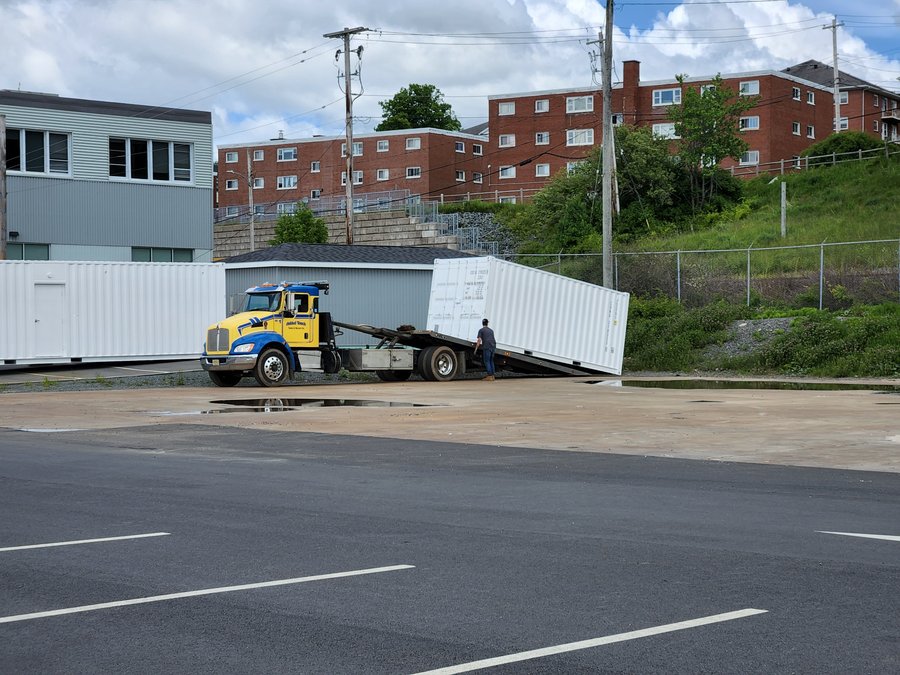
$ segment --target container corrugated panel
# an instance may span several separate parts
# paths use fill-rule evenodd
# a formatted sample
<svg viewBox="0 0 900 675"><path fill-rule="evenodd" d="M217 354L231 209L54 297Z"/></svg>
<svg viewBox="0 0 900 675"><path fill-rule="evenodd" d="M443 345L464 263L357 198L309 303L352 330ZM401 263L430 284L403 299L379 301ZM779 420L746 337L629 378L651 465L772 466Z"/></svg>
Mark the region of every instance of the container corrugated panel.
<svg viewBox="0 0 900 675"><path fill-rule="evenodd" d="M621 374L629 298L628 294L490 257L461 259L436 260L433 274L427 324L429 330L474 342L483 318L488 318L497 340L498 350L530 355L556 362L614 374Z"/></svg>
<svg viewBox="0 0 900 675"><path fill-rule="evenodd" d="M224 264L2 261L0 265L0 332L0 362L33 363L58 363L79 360L87 361L192 358L200 354L207 326L225 317L225 279Z"/></svg>

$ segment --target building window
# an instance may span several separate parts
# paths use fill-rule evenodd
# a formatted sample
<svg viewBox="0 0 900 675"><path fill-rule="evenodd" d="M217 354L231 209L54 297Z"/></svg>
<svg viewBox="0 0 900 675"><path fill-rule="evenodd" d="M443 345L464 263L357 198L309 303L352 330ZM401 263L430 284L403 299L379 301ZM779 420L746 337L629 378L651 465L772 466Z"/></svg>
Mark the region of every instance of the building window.
<svg viewBox="0 0 900 675"><path fill-rule="evenodd" d="M801 99L801 91L799 87L792 87L792 99L798 101L802 100Z"/></svg>
<svg viewBox="0 0 900 675"><path fill-rule="evenodd" d="M815 130L813 125L807 125L806 128L806 134L808 138L815 138Z"/></svg>
<svg viewBox="0 0 900 675"><path fill-rule="evenodd" d="M801 133L801 124L799 121L795 121L793 122L792 123L792 131L793 135L798 135L798 137Z"/></svg>
<svg viewBox="0 0 900 675"><path fill-rule="evenodd" d="M613 126L621 126L624 122L624 113L614 113L612 116L612 122Z"/></svg>
<svg viewBox="0 0 900 675"><path fill-rule="evenodd" d="M741 156L740 161L740 165L759 165L759 151L750 150L745 152Z"/></svg>
<svg viewBox="0 0 900 675"><path fill-rule="evenodd" d="M811 91L807 91L807 103L813 105L815 104L815 92Z"/></svg>
<svg viewBox="0 0 900 675"><path fill-rule="evenodd" d="M456 181L463 182L466 180L465 175L465 171L461 170L456 170L455 173L455 177Z"/></svg>
<svg viewBox="0 0 900 675"><path fill-rule="evenodd" d="M383 169L376 169L376 181L384 181L389 180L389 170L385 168Z"/></svg>
<svg viewBox="0 0 900 675"><path fill-rule="evenodd" d="M498 114L501 116L515 115L515 102L502 102L498 104Z"/></svg>
<svg viewBox="0 0 900 675"><path fill-rule="evenodd" d="M760 125L760 121L758 116L750 116L746 117L741 117L739 120L739 128L741 131L748 130L758 130Z"/></svg>
<svg viewBox="0 0 900 675"><path fill-rule="evenodd" d="M569 146L592 145L594 141L594 129L574 129L572 130L567 130L567 141L566 145Z"/></svg>
<svg viewBox="0 0 900 675"><path fill-rule="evenodd" d="M483 182L483 174L480 172L473 172L473 183L480 184Z"/></svg>
<svg viewBox="0 0 900 675"><path fill-rule="evenodd" d="M132 247L132 262L193 262L193 250L189 249L154 247Z"/></svg>
<svg viewBox="0 0 900 675"><path fill-rule="evenodd" d="M499 198L499 203L504 204L515 204L517 199L515 196L503 196Z"/></svg>
<svg viewBox="0 0 900 675"><path fill-rule="evenodd" d="M238 188L238 179L227 179L225 182L225 187L226 191L236 191Z"/></svg>
<svg viewBox="0 0 900 675"><path fill-rule="evenodd" d="M264 158L264 151L260 149L258 149L253 151L253 160L256 161L262 161Z"/></svg>
<svg viewBox="0 0 900 675"><path fill-rule="evenodd" d="M266 205L262 204L264 205L254 205L253 212L255 215L259 215L261 216L266 215Z"/></svg>
<svg viewBox="0 0 900 675"><path fill-rule="evenodd" d="M458 141L456 142L455 143L455 152L458 153L464 153L465 151L465 147L464 142Z"/></svg>
<svg viewBox="0 0 900 675"><path fill-rule="evenodd" d="M535 145L545 145L549 144L550 140L550 132L537 132L535 135Z"/></svg>
<svg viewBox="0 0 900 675"><path fill-rule="evenodd" d="M377 152L389 152L389 140L378 140L376 146Z"/></svg>
<svg viewBox="0 0 900 675"><path fill-rule="evenodd" d="M877 133L878 132L880 131L879 126L879 122L878 120L874 120L873 123L873 131Z"/></svg>
<svg viewBox="0 0 900 675"><path fill-rule="evenodd" d="M276 206L276 213L280 215L289 214L294 214L296 211L296 203L291 202L284 203L280 202Z"/></svg>
<svg viewBox="0 0 900 675"><path fill-rule="evenodd" d="M499 147L514 147L516 143L515 142L515 134L501 134L498 141Z"/></svg>
<svg viewBox="0 0 900 675"><path fill-rule="evenodd" d="M473 143L472 147L472 151L474 156L482 156L483 154L483 146L480 144L475 144Z"/></svg>
<svg viewBox="0 0 900 675"><path fill-rule="evenodd" d="M878 94L874 94L873 97L873 103L875 107L879 107L879 96Z"/></svg>
<svg viewBox="0 0 900 675"><path fill-rule="evenodd" d="M571 113L590 112L594 110L593 101L593 96L580 96L576 97L566 97L566 112Z"/></svg>
<svg viewBox="0 0 900 675"><path fill-rule="evenodd" d="M534 112L537 113L544 113L549 111L549 99L540 99L535 101Z"/></svg>
<svg viewBox="0 0 900 675"><path fill-rule="evenodd" d="M49 244L36 244L26 243L28 244L7 242L7 259L12 260L49 260Z"/></svg>
<svg viewBox="0 0 900 675"><path fill-rule="evenodd" d="M297 184L297 175L292 175L290 176L277 176L277 189L281 190L286 189L291 189L296 188Z"/></svg>
<svg viewBox="0 0 900 675"><path fill-rule="evenodd" d="M169 181L190 182L192 178L192 148L190 144L156 140L150 140L110 137L109 142L109 174L111 178L122 178L136 180Z"/></svg>
<svg viewBox="0 0 900 675"><path fill-rule="evenodd" d="M665 139L675 139L680 138L676 133L675 124L670 122L665 123L657 123L652 125L652 134L658 138Z"/></svg>
<svg viewBox="0 0 900 675"><path fill-rule="evenodd" d="M316 173L320 172L320 161L311 161L310 166L310 173Z"/></svg>
<svg viewBox="0 0 900 675"><path fill-rule="evenodd" d="M353 185L359 185L363 183L363 171L353 171ZM346 185L347 174L344 170L341 174L341 185L344 186Z"/></svg>
<svg viewBox="0 0 900 675"><path fill-rule="evenodd" d="M238 153L234 151L230 151L225 153L225 163L238 163Z"/></svg>
<svg viewBox="0 0 900 675"><path fill-rule="evenodd" d="M296 147L292 147L288 148L279 148L277 151L277 161L295 161L297 158L297 151Z"/></svg>
<svg viewBox="0 0 900 675"><path fill-rule="evenodd" d="M535 177L550 177L550 165L547 163L535 164Z"/></svg>
<svg viewBox="0 0 900 675"><path fill-rule="evenodd" d="M262 177L254 177L252 181L253 187L254 190L259 189L264 189L265 185L265 179Z"/></svg>
<svg viewBox="0 0 900 675"><path fill-rule="evenodd" d="M516 177L516 166L501 166L499 170L499 179L510 179Z"/></svg>
<svg viewBox="0 0 900 675"><path fill-rule="evenodd" d="M363 156L363 142L353 142L353 156ZM346 143L341 143L341 157L346 157Z"/></svg>
<svg viewBox="0 0 900 675"><path fill-rule="evenodd" d="M316 200L320 199L321 195L321 189L312 189L310 193L310 199L315 200Z"/></svg>
<svg viewBox="0 0 900 675"><path fill-rule="evenodd" d="M239 214L239 207L235 206L229 206L225 208L225 213L226 217L237 217Z"/></svg>
<svg viewBox="0 0 900 675"><path fill-rule="evenodd" d="M792 157L793 167L797 169L801 169L801 158L799 155L795 155L793 156Z"/></svg>
<svg viewBox="0 0 900 675"><path fill-rule="evenodd" d="M405 144L405 150L419 150L421 147L421 137L411 137L406 139Z"/></svg>
<svg viewBox="0 0 900 675"><path fill-rule="evenodd" d="M406 179L417 179L421 177L421 167L406 167Z"/></svg>
<svg viewBox="0 0 900 675"><path fill-rule="evenodd" d="M40 173L69 174L69 136L63 133L7 128L6 133L7 157L7 170Z"/></svg>
<svg viewBox="0 0 900 675"><path fill-rule="evenodd" d="M839 120L839 130L847 130L849 127L849 122L847 117L841 117ZM832 120L832 125L834 128L834 123Z"/></svg>
<svg viewBox="0 0 900 675"><path fill-rule="evenodd" d="M846 91L840 91L839 94L839 101L840 105L844 105L848 104L848 92Z"/></svg>
<svg viewBox="0 0 900 675"><path fill-rule="evenodd" d="M717 85L711 84L705 84L700 86L699 90L702 96L708 92L715 91Z"/></svg>
<svg viewBox="0 0 900 675"><path fill-rule="evenodd" d="M680 88L672 88L668 89L653 90L652 94L653 98L652 106L661 106L676 105L681 103L681 92Z"/></svg>
<svg viewBox="0 0 900 675"><path fill-rule="evenodd" d="M571 161L566 163L567 174L569 175L573 174L580 165L584 163L583 161Z"/></svg>
<svg viewBox="0 0 900 675"><path fill-rule="evenodd" d="M753 80L751 81L746 81L740 82L739 87L739 94L742 96L755 95L759 94L759 80Z"/></svg>

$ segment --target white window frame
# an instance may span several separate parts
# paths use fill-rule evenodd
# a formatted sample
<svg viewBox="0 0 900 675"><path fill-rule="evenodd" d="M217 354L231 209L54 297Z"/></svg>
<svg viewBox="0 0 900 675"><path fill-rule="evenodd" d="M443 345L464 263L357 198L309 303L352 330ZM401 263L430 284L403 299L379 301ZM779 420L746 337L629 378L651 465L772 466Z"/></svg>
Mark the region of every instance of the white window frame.
<svg viewBox="0 0 900 675"><path fill-rule="evenodd" d="M261 189L265 188L265 177L254 177L252 180L253 190Z"/></svg>
<svg viewBox="0 0 900 675"><path fill-rule="evenodd" d="M465 153L465 146L464 142L460 141L456 141L455 144L455 152L458 153Z"/></svg>
<svg viewBox="0 0 900 675"><path fill-rule="evenodd" d="M876 107L880 107L879 96L878 94L873 94L873 105Z"/></svg>
<svg viewBox="0 0 900 675"><path fill-rule="evenodd" d="M707 92L708 91L714 91L717 85L713 84L703 84L705 85L701 85L699 89L701 96Z"/></svg>
<svg viewBox="0 0 900 675"><path fill-rule="evenodd" d="M682 94L680 87L673 87L675 88L657 89L652 91L652 106L657 107L675 105L681 104Z"/></svg>
<svg viewBox="0 0 900 675"><path fill-rule="evenodd" d="M225 217L234 217L238 216L240 212L240 208L237 206L226 206L225 209Z"/></svg>
<svg viewBox="0 0 900 675"><path fill-rule="evenodd" d="M582 164L584 163L583 159L582 161L571 161L567 162L566 166L567 174L569 175L573 174L576 169Z"/></svg>
<svg viewBox="0 0 900 675"><path fill-rule="evenodd" d="M483 154L483 145L481 144L477 144L473 143L472 146L472 150L473 156L482 156Z"/></svg>
<svg viewBox="0 0 900 675"><path fill-rule="evenodd" d="M359 170L360 171L354 170L353 173L353 185L363 185L363 171Z"/></svg>
<svg viewBox="0 0 900 675"><path fill-rule="evenodd" d="M498 147L505 148L511 147L515 147L516 141L515 134L500 134L498 138Z"/></svg>
<svg viewBox="0 0 900 675"><path fill-rule="evenodd" d="M806 132L807 138L815 139L815 129L814 125L806 125Z"/></svg>
<svg viewBox="0 0 900 675"><path fill-rule="evenodd" d="M793 121L792 124L792 134L798 136L802 135L801 134L801 123L798 121Z"/></svg>
<svg viewBox="0 0 900 675"><path fill-rule="evenodd" d="M849 130L849 117L839 117L839 130ZM834 122L832 120L832 126L834 126Z"/></svg>
<svg viewBox="0 0 900 675"><path fill-rule="evenodd" d="M239 187L237 179L226 179L225 183L225 187L226 191L236 191Z"/></svg>
<svg viewBox="0 0 900 675"><path fill-rule="evenodd" d="M386 168L376 169L376 181L384 181L389 180L389 169Z"/></svg>
<svg viewBox="0 0 900 675"><path fill-rule="evenodd" d="M310 162L310 173L319 173L321 170L321 164L319 160L315 160Z"/></svg>
<svg viewBox="0 0 900 675"><path fill-rule="evenodd" d="M412 167L406 167L406 179L420 179L422 176L421 166L414 166Z"/></svg>
<svg viewBox="0 0 900 675"><path fill-rule="evenodd" d="M293 161L297 160L297 147L285 147L283 148L278 148L277 151L276 161L280 162Z"/></svg>
<svg viewBox="0 0 900 675"><path fill-rule="evenodd" d="M465 182L466 179L464 170L456 170L455 173L455 180L458 182Z"/></svg>
<svg viewBox="0 0 900 675"><path fill-rule="evenodd" d="M517 198L514 196L501 196L499 199L499 203L504 204L514 204L517 202Z"/></svg>
<svg viewBox="0 0 900 675"><path fill-rule="evenodd" d="M799 101L801 100L801 89L798 87L792 87L792 100Z"/></svg>
<svg viewBox="0 0 900 675"><path fill-rule="evenodd" d="M405 150L409 151L421 150L421 137L410 137L405 139Z"/></svg>
<svg viewBox="0 0 900 675"><path fill-rule="evenodd" d="M389 140L381 139L382 140L377 140L376 149L377 152L389 152Z"/></svg>
<svg viewBox="0 0 900 675"><path fill-rule="evenodd" d="M566 114L574 114L588 112L593 112L594 108L594 99L593 95L588 95L584 96L574 96L566 98Z"/></svg>
<svg viewBox="0 0 900 675"><path fill-rule="evenodd" d="M297 175L287 175L285 176L278 176L277 179L276 189L279 190L295 189L297 186Z"/></svg>
<svg viewBox="0 0 900 675"><path fill-rule="evenodd" d="M225 163L238 163L238 153L235 151L227 151L225 154Z"/></svg>
<svg viewBox="0 0 900 675"><path fill-rule="evenodd" d="M549 112L549 99L536 99L535 102L534 112L537 114Z"/></svg>
<svg viewBox="0 0 900 675"><path fill-rule="evenodd" d="M847 105L849 102L849 91L839 91L839 105Z"/></svg>
<svg viewBox="0 0 900 675"><path fill-rule="evenodd" d="M483 174L480 172L473 172L473 177L472 182L476 184L481 184L483 181Z"/></svg>
<svg viewBox="0 0 900 675"><path fill-rule="evenodd" d="M806 100L807 104L814 105L815 105L815 92L813 91L807 91L807 95Z"/></svg>
<svg viewBox="0 0 900 675"><path fill-rule="evenodd" d="M586 146L594 144L594 131L591 127L587 129L568 129L566 132L566 146Z"/></svg>
<svg viewBox="0 0 900 675"><path fill-rule="evenodd" d="M742 166L751 166L759 164L759 150L746 150L741 156L739 163Z"/></svg>
<svg viewBox="0 0 900 675"><path fill-rule="evenodd" d="M354 141L352 145L353 145L353 156L355 157L363 155L363 143L361 142ZM341 158L346 157L346 143L341 143Z"/></svg>
<svg viewBox="0 0 900 675"><path fill-rule="evenodd" d="M296 202L280 202L276 204L276 214L281 215L290 215L296 213L297 205L296 207Z"/></svg>
<svg viewBox="0 0 900 675"><path fill-rule="evenodd" d="M498 102L498 116L508 116L515 115L515 101L508 101L504 102Z"/></svg>
<svg viewBox="0 0 900 675"><path fill-rule="evenodd" d="M652 125L652 134L657 138L669 140L681 138L677 134L675 124L674 122L665 122L661 123L656 123Z"/></svg>
<svg viewBox="0 0 900 675"><path fill-rule="evenodd" d="M263 161L264 159L264 150L260 149L255 149L253 152L253 161Z"/></svg>
<svg viewBox="0 0 900 675"><path fill-rule="evenodd" d="M540 163L535 165L535 177L550 177L550 163Z"/></svg>
<svg viewBox="0 0 900 675"><path fill-rule="evenodd" d="M311 189L310 194L310 199L313 200L317 200L321 198L321 194L322 190L320 189Z"/></svg>
<svg viewBox="0 0 900 675"><path fill-rule="evenodd" d="M549 145L550 141L550 131L544 131L540 132L535 132L535 145Z"/></svg>
<svg viewBox="0 0 900 675"><path fill-rule="evenodd" d="M516 178L516 166L512 165L508 165L499 167L498 178L501 180L512 179Z"/></svg>
<svg viewBox="0 0 900 675"><path fill-rule="evenodd" d="M620 126L624 124L624 113L613 113L611 117L612 117L612 122L613 126Z"/></svg>
<svg viewBox="0 0 900 675"><path fill-rule="evenodd" d="M749 80L739 82L739 95L744 96L759 95L759 80Z"/></svg>
<svg viewBox="0 0 900 675"><path fill-rule="evenodd" d="M739 130L744 131L759 130L760 126L760 120L759 116L747 116L739 118Z"/></svg>
<svg viewBox="0 0 900 675"><path fill-rule="evenodd" d="M877 133L880 131L879 126L879 120L873 120L873 131Z"/></svg>

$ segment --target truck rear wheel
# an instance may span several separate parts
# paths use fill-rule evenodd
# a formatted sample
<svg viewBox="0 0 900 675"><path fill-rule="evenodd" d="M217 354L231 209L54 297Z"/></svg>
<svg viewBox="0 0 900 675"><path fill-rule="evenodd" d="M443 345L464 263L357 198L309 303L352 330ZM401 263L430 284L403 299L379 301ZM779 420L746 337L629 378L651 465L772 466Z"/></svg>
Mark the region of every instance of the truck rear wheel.
<svg viewBox="0 0 900 675"><path fill-rule="evenodd" d="M419 372L426 380L443 382L453 380L459 371L459 361L456 353L449 346L434 346L424 349L419 356Z"/></svg>
<svg viewBox="0 0 900 675"><path fill-rule="evenodd" d="M375 372L379 379L385 382L392 382L405 381L409 379L412 373L411 371L405 370L379 370Z"/></svg>
<svg viewBox="0 0 900 675"><path fill-rule="evenodd" d="M261 386L269 387L281 385L288 377L289 373L289 364L286 355L278 349L274 348L270 348L263 351L258 359L253 373L254 377Z"/></svg>
<svg viewBox="0 0 900 675"><path fill-rule="evenodd" d="M241 373L237 372L223 372L209 371L209 376L211 380L216 386L223 387L232 387L238 384L242 377Z"/></svg>

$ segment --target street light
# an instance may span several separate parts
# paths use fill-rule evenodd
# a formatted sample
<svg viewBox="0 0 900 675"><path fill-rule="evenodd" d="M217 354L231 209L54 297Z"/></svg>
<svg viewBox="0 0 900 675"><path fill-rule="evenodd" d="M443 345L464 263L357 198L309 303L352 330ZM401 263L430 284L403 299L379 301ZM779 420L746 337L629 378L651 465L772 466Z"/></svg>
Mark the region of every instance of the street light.
<svg viewBox="0 0 900 675"><path fill-rule="evenodd" d="M247 162L247 174L232 170L228 170L227 173L239 176L245 179L248 186L250 219L250 252L255 251L255 214L253 196L253 175L249 148L246 152Z"/></svg>

